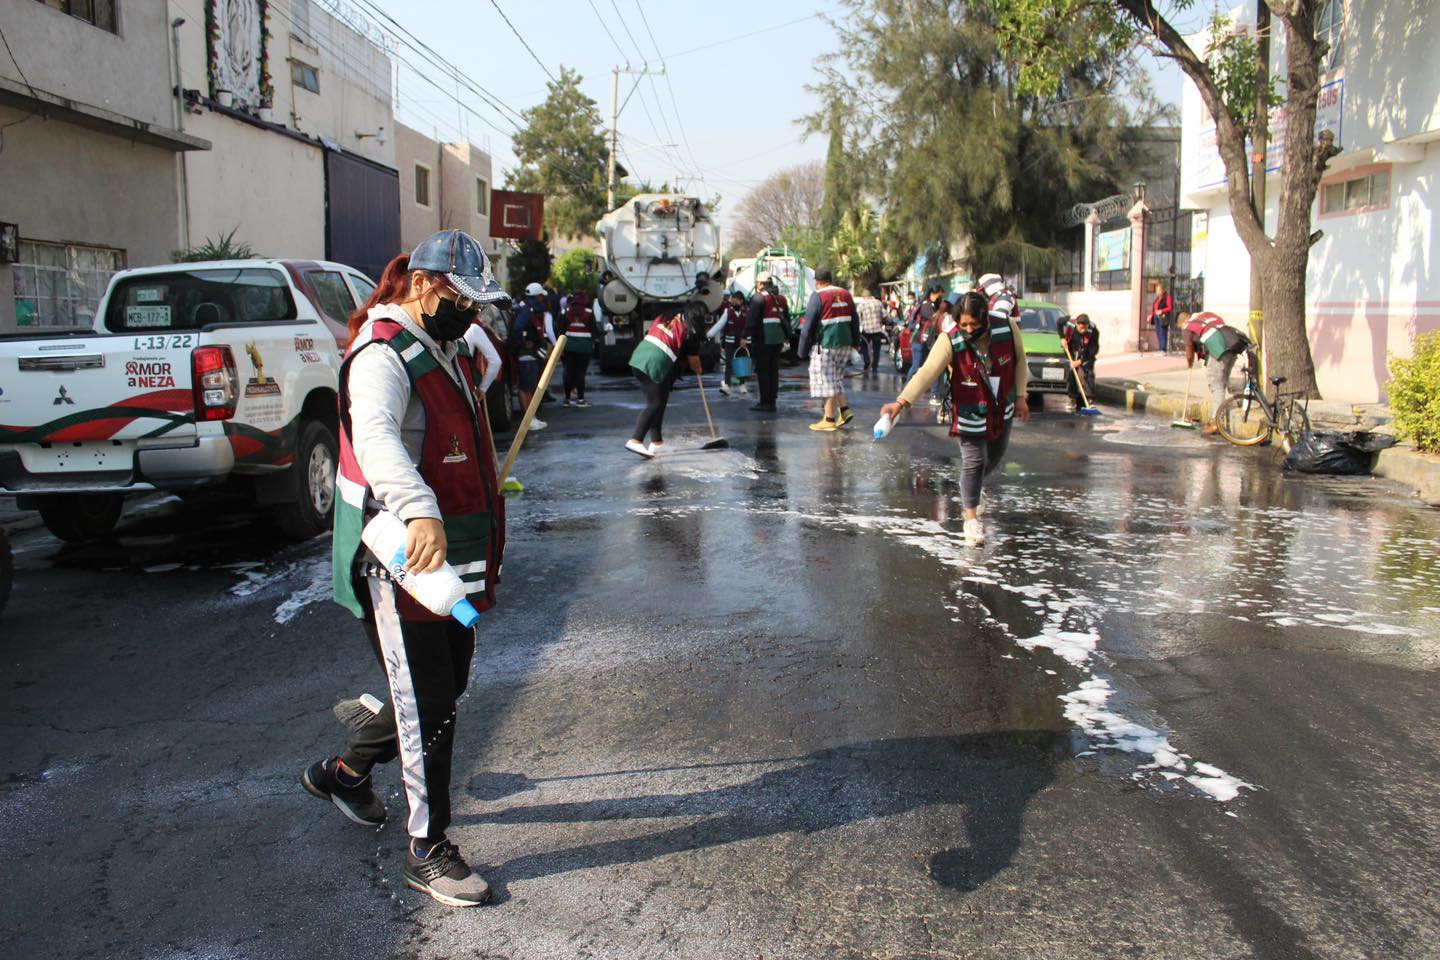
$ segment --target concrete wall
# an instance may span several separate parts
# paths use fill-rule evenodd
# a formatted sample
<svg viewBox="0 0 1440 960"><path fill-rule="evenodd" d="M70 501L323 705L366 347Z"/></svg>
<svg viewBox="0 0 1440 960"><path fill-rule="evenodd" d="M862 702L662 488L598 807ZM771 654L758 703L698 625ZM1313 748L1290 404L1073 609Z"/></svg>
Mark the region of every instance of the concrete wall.
<svg viewBox="0 0 1440 960"><path fill-rule="evenodd" d="M187 156L191 247L219 238L235 230L235 241L249 243L258 255L278 257L323 258L326 252L324 150L316 146L238 121L225 115L208 111L191 119L186 131L213 141L214 150Z"/></svg>
<svg viewBox="0 0 1440 960"><path fill-rule="evenodd" d="M130 267L165 262L180 243L175 153L53 119L34 117L17 124L27 112L0 106L0 127L6 127L0 162L0 220L18 224L22 239L115 248L124 252L124 260ZM145 3L120 4L119 32L115 34L32 1L0 3L0 26L31 84L40 90L166 128L174 125L173 102L169 95L170 45L164 6ZM8 267L0 267L0 332L15 330L14 275ZM0 58L0 75L19 83L20 78L7 55Z"/></svg>
<svg viewBox="0 0 1440 960"><path fill-rule="evenodd" d="M1440 182L1440 71L1434 68L1433 51L1440 48L1440 22L1420 0L1349 0L1342 62L1325 79L1338 93L1338 103L1328 110L1343 152L1331 161L1326 181L1380 170L1389 173L1390 191L1385 203L1368 209L1321 216L1318 199L1312 211L1313 224L1325 234L1312 249L1307 279L1307 321L1320 389L1327 399L1361 403L1384 401L1390 356L1410 356L1416 334L1440 328L1440 253L1436 233L1437 186ZM1243 328L1248 313L1249 257L1234 228L1225 191L1213 184L1216 168L1203 137L1211 124L1193 86L1186 82L1183 95L1184 124L1182 188L1186 203L1210 214L1204 253L1205 307ZM1268 178L1267 230L1274 230L1280 181L1274 173Z"/></svg>
<svg viewBox="0 0 1440 960"><path fill-rule="evenodd" d="M402 124L397 123L395 142L399 175L402 247L407 250L413 249L420 241L441 229L437 195L441 172L441 149L436 141ZM415 200L415 166L418 162L430 169L430 197L428 206L421 206Z"/></svg>
<svg viewBox="0 0 1440 960"><path fill-rule="evenodd" d="M171 40L165 6L152 2L117 3L118 33L112 33L33 0L0 2L0 25L28 81L37 89L110 110L147 123L174 127L174 108L170 93ZM0 75L19 80L8 55L0 58Z"/></svg>
<svg viewBox="0 0 1440 960"><path fill-rule="evenodd" d="M211 140L213 152L187 158L191 247L236 231L235 241L249 243L259 254L283 257L323 257L326 253L324 152L317 141L323 137L349 152L389 166L395 165L396 137L391 111L389 60L381 50L355 30L310 3L308 16L297 11L303 0L269 0L268 23L271 34L267 53L274 92L273 121L311 139L308 143L206 107L186 117L186 132ZM193 3L170 0L171 14L187 18L181 29L181 85L209 95L208 56L203 19ZM319 95L293 85L291 73L292 58L319 69ZM383 126L385 143L377 136L356 137L356 133L376 134Z"/></svg>
<svg viewBox="0 0 1440 960"><path fill-rule="evenodd" d="M483 179L490 190L494 188L492 159L485 151L467 142L441 143L409 127L397 124L395 145L400 178L402 245L409 250L426 237L442 229L461 229L477 239L491 259L504 256L505 246L491 239L488 194L486 200L486 214L478 213L476 179ZM430 206L424 207L415 202L415 163L423 164L430 169Z"/></svg>
<svg viewBox="0 0 1440 960"><path fill-rule="evenodd" d="M1136 323L1130 315L1131 305L1131 293L1128 289L1111 291L1077 291L1036 296L1036 298L1057 304L1071 316L1086 312L1099 332L1103 352L1112 353L1136 350Z"/></svg>

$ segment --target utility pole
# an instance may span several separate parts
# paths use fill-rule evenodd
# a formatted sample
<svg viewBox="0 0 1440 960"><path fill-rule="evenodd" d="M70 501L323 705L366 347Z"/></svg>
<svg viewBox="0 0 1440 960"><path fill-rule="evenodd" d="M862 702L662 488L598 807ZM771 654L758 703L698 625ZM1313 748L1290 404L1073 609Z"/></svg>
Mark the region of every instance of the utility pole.
<svg viewBox="0 0 1440 960"><path fill-rule="evenodd" d="M627 64L623 67L616 66L612 71L612 108L607 169L607 212L615 208L616 173L616 158L618 147L618 116L638 88L641 79L648 74L655 75L665 73L664 66L657 71L643 64L640 68L633 68ZM636 76L636 82L622 104L618 99L619 79L622 73Z"/></svg>
<svg viewBox="0 0 1440 960"><path fill-rule="evenodd" d="M1256 115L1252 139L1252 154L1251 185L1253 205L1263 233L1266 220L1266 192L1268 137L1270 32L1271 24L1271 12L1266 0L1257 0L1256 16ZM1265 363L1262 271L1265 266L1251 257L1248 323L1251 337L1259 352L1263 374Z"/></svg>

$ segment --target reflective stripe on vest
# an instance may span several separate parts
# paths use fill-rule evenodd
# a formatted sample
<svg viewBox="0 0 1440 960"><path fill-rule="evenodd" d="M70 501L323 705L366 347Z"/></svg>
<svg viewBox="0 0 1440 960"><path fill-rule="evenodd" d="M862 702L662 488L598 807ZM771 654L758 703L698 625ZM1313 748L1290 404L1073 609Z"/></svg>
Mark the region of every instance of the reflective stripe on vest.
<svg viewBox="0 0 1440 960"><path fill-rule="evenodd" d="M677 358L677 353L662 339L652 334L647 334L644 340L657 346L673 363Z"/></svg>

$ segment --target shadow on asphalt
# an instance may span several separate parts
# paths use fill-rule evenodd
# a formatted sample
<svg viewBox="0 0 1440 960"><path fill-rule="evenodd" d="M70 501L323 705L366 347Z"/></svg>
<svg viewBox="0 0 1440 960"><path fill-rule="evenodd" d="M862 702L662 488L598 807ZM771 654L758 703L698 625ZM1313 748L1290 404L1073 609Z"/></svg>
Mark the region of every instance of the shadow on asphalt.
<svg viewBox="0 0 1440 960"><path fill-rule="evenodd" d="M647 835L580 846L517 858L485 871L501 903L508 897L507 884L578 870L642 862L677 853L777 835L814 833L930 808L963 808L968 844L948 846L929 856L928 873L937 884L960 893L976 890L1009 865L1020 844L1024 810L1032 797L1053 779L1055 766L1070 756L1070 735L1025 729L969 735L885 739L827 749L799 757L586 774L573 779L651 772L659 774L712 767L794 763L742 783L702 791L516 807L489 814L456 817L457 824L582 823L679 817L705 819ZM538 782L514 773L483 773L472 778L466 789L475 798L490 800L534 787Z"/></svg>

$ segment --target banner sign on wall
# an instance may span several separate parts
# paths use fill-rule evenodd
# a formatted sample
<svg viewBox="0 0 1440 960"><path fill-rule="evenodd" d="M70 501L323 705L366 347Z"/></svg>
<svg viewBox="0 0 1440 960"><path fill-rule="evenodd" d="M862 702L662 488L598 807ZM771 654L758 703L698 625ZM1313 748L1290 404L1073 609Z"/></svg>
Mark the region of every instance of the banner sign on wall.
<svg viewBox="0 0 1440 960"><path fill-rule="evenodd" d="M495 238L522 240L541 240L543 227L543 194L500 190L492 190L490 235Z"/></svg>
<svg viewBox="0 0 1440 960"><path fill-rule="evenodd" d="M1226 181L1224 165L1219 153L1216 129L1212 126L1200 134L1196 143L1197 152L1194 161L1196 168L1195 189L1204 189L1224 185ZM1343 108L1344 76L1337 76L1322 84L1318 99L1315 126L1315 136L1326 130L1333 131L1337 145L1341 143ZM1278 172L1283 160L1285 140L1285 106L1282 104L1271 109L1269 117L1269 140L1267 144L1266 161L1268 174ZM1252 151L1247 137L1247 154Z"/></svg>
<svg viewBox="0 0 1440 960"><path fill-rule="evenodd" d="M1132 228L1127 226L1121 229L1099 233L1096 237L1095 268L1096 272L1107 272L1128 270L1130 265L1130 253Z"/></svg>
<svg viewBox="0 0 1440 960"><path fill-rule="evenodd" d="M1191 237L1190 276L1194 278L1204 276L1206 260L1208 233L1208 212L1198 211L1192 213L1191 228Z"/></svg>
<svg viewBox="0 0 1440 960"><path fill-rule="evenodd" d="M207 0L205 8L210 95L224 104L245 108L269 107L273 105L273 93L267 58L267 48L270 35L266 22L268 7L266 0Z"/></svg>

